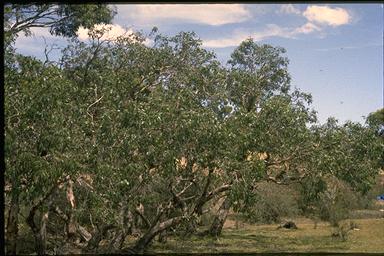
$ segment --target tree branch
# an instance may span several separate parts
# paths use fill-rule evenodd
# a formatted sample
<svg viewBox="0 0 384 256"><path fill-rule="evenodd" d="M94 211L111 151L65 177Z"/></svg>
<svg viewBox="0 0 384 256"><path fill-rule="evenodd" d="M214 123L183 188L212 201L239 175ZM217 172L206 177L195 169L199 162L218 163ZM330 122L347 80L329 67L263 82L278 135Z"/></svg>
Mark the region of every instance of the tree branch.
<svg viewBox="0 0 384 256"><path fill-rule="evenodd" d="M144 222L147 228L151 227L151 225L148 219L137 209L135 209L134 212L140 216L140 217Z"/></svg>

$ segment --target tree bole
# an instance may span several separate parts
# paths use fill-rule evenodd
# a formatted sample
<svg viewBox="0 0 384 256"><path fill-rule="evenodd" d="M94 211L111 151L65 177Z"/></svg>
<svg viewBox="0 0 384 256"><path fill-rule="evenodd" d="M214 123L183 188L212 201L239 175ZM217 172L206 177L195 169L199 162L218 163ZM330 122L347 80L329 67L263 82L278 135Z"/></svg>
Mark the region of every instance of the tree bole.
<svg viewBox="0 0 384 256"><path fill-rule="evenodd" d="M208 232L209 235L214 236L218 236L220 235L224 224L229 212L229 210L231 206L231 201L229 197L227 196L224 200L219 209L217 214L214 219L212 224Z"/></svg>
<svg viewBox="0 0 384 256"><path fill-rule="evenodd" d="M17 250L18 228L18 224L19 204L19 194L17 193L13 193L12 196L11 201L11 205L9 211L7 223L6 239L8 240L8 245L6 248L6 254L16 255Z"/></svg>

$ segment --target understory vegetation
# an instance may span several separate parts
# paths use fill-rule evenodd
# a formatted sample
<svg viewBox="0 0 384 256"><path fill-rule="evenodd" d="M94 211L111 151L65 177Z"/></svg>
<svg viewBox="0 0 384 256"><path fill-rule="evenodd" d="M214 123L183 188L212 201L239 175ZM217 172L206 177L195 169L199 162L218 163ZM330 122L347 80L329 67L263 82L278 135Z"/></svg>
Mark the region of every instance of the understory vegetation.
<svg viewBox="0 0 384 256"><path fill-rule="evenodd" d="M68 253L140 253L153 250L166 251L166 243L175 246L175 240L195 241L196 237L216 248L216 239L240 236L247 233L222 231L229 214L239 216L238 228L247 223L277 223L300 215L329 222L336 228L350 216L350 210L370 208L376 192L383 188L375 185L383 160L384 142L378 131L383 120L376 118L383 110L370 114L365 124L350 122L341 124L333 117L323 124L317 123L316 112L311 108L312 96L291 86L288 68L289 61L284 48L263 44L247 39L234 50L226 65L219 63L214 53L203 48L201 40L192 32L181 32L173 36L162 35L155 29L148 35L138 33L122 36L113 41L103 39L104 30L89 30L90 40L84 43L70 33L70 26L64 26L66 33L60 33L60 26L55 31L60 35L70 36L67 47L61 51L60 62L44 61L17 53L14 48L14 41L23 27L6 30L4 72L5 146L5 232L7 253L63 254ZM259 247L271 240L260 233L259 241L248 248L264 251ZM22 9L7 9L9 15ZM333 241L330 232L326 241ZM88 15L94 9L83 11Z"/></svg>

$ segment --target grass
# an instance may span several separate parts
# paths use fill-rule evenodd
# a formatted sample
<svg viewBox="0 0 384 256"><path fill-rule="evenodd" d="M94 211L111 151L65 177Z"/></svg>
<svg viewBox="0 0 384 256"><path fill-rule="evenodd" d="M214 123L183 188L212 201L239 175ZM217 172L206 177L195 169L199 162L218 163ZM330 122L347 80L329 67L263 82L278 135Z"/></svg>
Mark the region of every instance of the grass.
<svg viewBox="0 0 384 256"><path fill-rule="evenodd" d="M298 230L277 229L278 224L251 224L243 222L234 215L230 215L225 224L222 235L218 239L210 237L204 237L192 235L184 239L179 237L168 237L166 243L159 243L156 239L150 247L147 253L256 253L301 252L305 253L312 252L343 253L384 253L384 218L357 218L344 221L347 227L351 220L359 230L349 230L346 242L340 238L330 236L337 229L325 222L318 222L316 230L314 227L314 221L304 218L295 218L291 219L298 225ZM33 236L28 232L20 237L19 253L30 253L33 249ZM61 248L62 253L81 253L80 248ZM128 238L125 245L126 248L133 243L134 238ZM64 243L59 238L54 243ZM101 245L100 252L103 252L103 246ZM22 230L28 230L23 225ZM49 243L49 247L55 246Z"/></svg>
<svg viewBox="0 0 384 256"><path fill-rule="evenodd" d="M333 252L337 253L341 252L368 253L384 253L384 219L353 219L352 221L357 224L360 230L351 230L346 241L330 236L335 228L324 222L319 222L314 230L314 222L308 219L301 218L294 220L298 227L297 230L276 229L278 225L257 225L243 224L243 228L236 228L235 221L230 219L227 221L222 234L218 239L207 237L192 236L185 240L178 238L169 237L167 243L162 243L154 242L149 251L152 253L170 253L174 252L197 253L244 253L267 252Z"/></svg>
<svg viewBox="0 0 384 256"><path fill-rule="evenodd" d="M379 210L356 210L351 212L350 217L354 219L359 219L376 218L384 218L384 212L380 212Z"/></svg>

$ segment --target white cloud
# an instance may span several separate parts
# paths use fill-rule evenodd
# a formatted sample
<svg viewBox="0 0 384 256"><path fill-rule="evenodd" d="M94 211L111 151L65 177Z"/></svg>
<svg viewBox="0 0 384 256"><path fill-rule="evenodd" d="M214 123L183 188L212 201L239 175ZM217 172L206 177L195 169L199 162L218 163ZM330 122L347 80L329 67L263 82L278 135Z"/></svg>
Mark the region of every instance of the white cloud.
<svg viewBox="0 0 384 256"><path fill-rule="evenodd" d="M241 42L250 37L257 41L276 36L279 37L290 38L294 38L294 33L288 29L280 27L275 24L267 24L267 28L260 32L250 33L237 33L232 36L227 38L208 40L203 41L203 46L207 47L216 48L221 48L225 47L238 46Z"/></svg>
<svg viewBox="0 0 384 256"><path fill-rule="evenodd" d="M241 42L247 38L247 36L248 35L242 34L238 34L228 38L215 39L209 40L204 40L203 42L203 46L213 48L221 48L234 46L238 46ZM250 35L248 36L249 38L250 36Z"/></svg>
<svg viewBox="0 0 384 256"><path fill-rule="evenodd" d="M15 43L15 47L19 50L18 51L24 54L40 53L44 52L45 47L50 45L55 44L59 41L60 41L60 37L57 37L51 34L50 33L48 28L47 28L34 27L30 29L31 33L30 37L25 35L25 34L21 32L18 36Z"/></svg>
<svg viewBox="0 0 384 256"><path fill-rule="evenodd" d="M32 33L32 35L37 37L38 36L50 37L52 38L57 37L53 35L49 32L49 28L34 27L30 29Z"/></svg>
<svg viewBox="0 0 384 256"><path fill-rule="evenodd" d="M117 24L114 25L110 24L98 24L94 26L94 29L102 31L103 30L105 31L101 39L106 40L116 40L117 37L124 35L130 35L134 32L130 29L126 29ZM83 41L88 39L90 38L89 33L89 29L86 29L82 27L80 27L77 32L78 38Z"/></svg>
<svg viewBox="0 0 384 256"><path fill-rule="evenodd" d="M318 6L316 5L308 6L306 10L302 13L293 4L287 4L281 6L277 12L287 14L303 15L307 19L306 23L298 27L293 28L285 27L281 27L275 24L268 24L266 28L263 31L251 33L235 33L228 37L209 40L205 40L203 43L204 46L214 48L237 46L244 40L250 37L257 41L272 37L295 38L299 35L304 34L308 34L316 32L316 36L322 37L326 36L324 30L327 26L332 26L334 27L347 24L351 21L351 14L346 10L342 8L333 8L326 6Z"/></svg>
<svg viewBox="0 0 384 256"><path fill-rule="evenodd" d="M295 29L294 28L293 34L306 34L311 33L315 31L320 31L322 30L321 27L317 26L314 24L310 22L307 22L307 23Z"/></svg>
<svg viewBox="0 0 384 256"><path fill-rule="evenodd" d="M346 10L342 8L333 8L326 6L319 6L313 5L307 7L303 14L307 19L308 21L324 25L328 25L336 27L342 25L347 24L351 21L351 17L350 13Z"/></svg>
<svg viewBox="0 0 384 256"><path fill-rule="evenodd" d="M240 4L161 4L153 5L146 4L142 5L135 5L134 11L126 14L129 15L137 22L142 23L151 23L166 20L181 20L193 23L212 25L212 26L243 22L251 18L251 14L249 10L246 9L244 5Z"/></svg>
<svg viewBox="0 0 384 256"><path fill-rule="evenodd" d="M287 14L291 14L300 15L301 13L301 11L292 4L283 4L278 11L278 13Z"/></svg>
<svg viewBox="0 0 384 256"><path fill-rule="evenodd" d="M275 24L267 24L266 28L263 31L251 33L246 33L242 32L234 33L232 36L225 38L209 40L203 40L203 46L208 47L215 48L219 48L237 46L243 41L248 38L252 38L256 41L258 41L273 37L278 37L296 39L297 35L304 34L308 34L316 31L321 32L323 28L309 22L297 28L291 28L281 27ZM322 36L322 33L317 35Z"/></svg>

